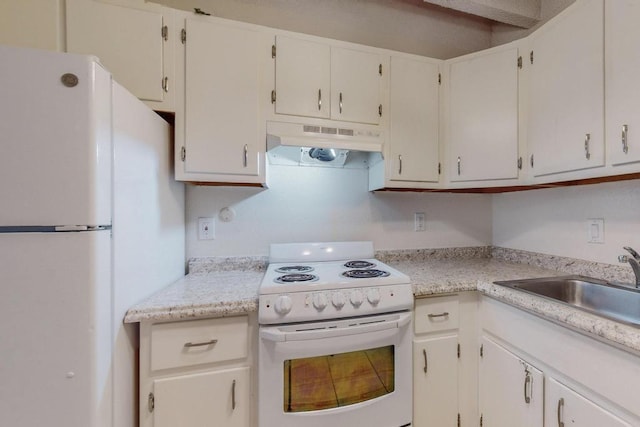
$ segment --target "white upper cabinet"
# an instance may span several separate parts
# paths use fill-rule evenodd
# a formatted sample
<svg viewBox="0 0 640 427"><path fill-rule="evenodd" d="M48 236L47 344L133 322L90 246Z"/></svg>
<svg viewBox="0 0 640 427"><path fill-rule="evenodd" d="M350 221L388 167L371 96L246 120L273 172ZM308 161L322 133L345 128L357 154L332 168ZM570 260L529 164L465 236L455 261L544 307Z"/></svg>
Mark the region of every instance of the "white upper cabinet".
<svg viewBox="0 0 640 427"><path fill-rule="evenodd" d="M331 50L329 46L315 42L277 35L276 40L276 88L277 100L275 104L277 114L283 114L322 118L330 118L330 78Z"/></svg>
<svg viewBox="0 0 640 427"><path fill-rule="evenodd" d="M279 114L310 117L371 124L379 124L382 111L381 92L382 82L381 71L383 56L379 54L333 46L325 43L277 35L276 40L276 58L275 113Z"/></svg>
<svg viewBox="0 0 640 427"><path fill-rule="evenodd" d="M333 47L331 54L331 117L336 120L375 124L379 124L382 113L381 93L382 61L381 55L372 53Z"/></svg>
<svg viewBox="0 0 640 427"><path fill-rule="evenodd" d="M91 54L99 57L100 61L113 75L116 80L136 96L145 101L155 110L173 111L173 51L172 44L176 35L173 25L173 10L153 4L126 6L92 0L66 0L67 51L72 53Z"/></svg>
<svg viewBox="0 0 640 427"><path fill-rule="evenodd" d="M185 27L186 35L184 73L180 81L184 86L184 99L180 100L176 115L176 177L180 180L237 183L264 184L265 121L261 117L262 104L268 101L268 93L262 91L271 59L270 52L273 37L250 26L237 26L220 19L205 17L186 18Z"/></svg>
<svg viewBox="0 0 640 427"><path fill-rule="evenodd" d="M533 173L535 177L604 166L604 43L603 0L583 0L577 2L533 34L530 39L532 50L526 56L525 62L530 72L530 81L528 110L528 143Z"/></svg>
<svg viewBox="0 0 640 427"><path fill-rule="evenodd" d="M635 0L616 0L605 3L605 59L606 93L605 97L606 113L606 127L607 157L610 164L616 165L640 161L640 86L637 82L640 65L640 55L636 54L640 42L640 29L637 24L640 20L640 3Z"/></svg>
<svg viewBox="0 0 640 427"><path fill-rule="evenodd" d="M466 181L518 179L518 47L510 46L467 56L453 60L449 63L449 118L448 127L449 177L452 182Z"/></svg>
<svg viewBox="0 0 640 427"><path fill-rule="evenodd" d="M390 64L389 119L389 156L387 160L390 180L389 186L400 185L404 182L426 182L437 183L439 179L439 63L422 59L399 56L392 56Z"/></svg>
<svg viewBox="0 0 640 427"><path fill-rule="evenodd" d="M0 2L0 44L10 46L51 50L56 51L62 51L64 46L64 2L60 0L23 0L15 1L5 0Z"/></svg>

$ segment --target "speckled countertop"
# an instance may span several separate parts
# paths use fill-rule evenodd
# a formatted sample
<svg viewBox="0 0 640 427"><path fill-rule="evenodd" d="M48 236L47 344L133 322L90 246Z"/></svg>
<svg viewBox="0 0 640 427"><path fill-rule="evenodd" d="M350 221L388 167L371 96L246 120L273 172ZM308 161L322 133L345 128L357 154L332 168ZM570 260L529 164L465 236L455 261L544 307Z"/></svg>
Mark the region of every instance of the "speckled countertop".
<svg viewBox="0 0 640 427"><path fill-rule="evenodd" d="M416 297L477 290L493 298L500 300L576 330L610 342L620 347L640 352L640 329L596 316L558 303L493 284L494 281L575 274L615 281L630 282L634 279L630 268L501 248L482 247L423 250L385 251L376 252L376 258L396 268L410 277ZM189 265L190 274L133 307L128 311L124 320L128 323L144 321L166 321L210 317L219 317L245 314L257 310L258 288L267 264L266 257L218 258L191 259Z"/></svg>

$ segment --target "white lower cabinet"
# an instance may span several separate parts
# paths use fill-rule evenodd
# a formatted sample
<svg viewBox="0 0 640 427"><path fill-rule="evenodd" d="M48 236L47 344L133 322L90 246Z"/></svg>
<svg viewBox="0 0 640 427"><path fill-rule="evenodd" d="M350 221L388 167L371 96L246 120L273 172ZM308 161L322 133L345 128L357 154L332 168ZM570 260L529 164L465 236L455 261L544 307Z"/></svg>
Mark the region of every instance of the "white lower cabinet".
<svg viewBox="0 0 640 427"><path fill-rule="evenodd" d="M458 334L453 334L447 336L413 341L414 373L414 427L444 426L457 426L459 409L458 398L458 367L459 361L457 356L458 340Z"/></svg>
<svg viewBox="0 0 640 427"><path fill-rule="evenodd" d="M542 319L503 303L484 297L480 301L479 316L482 335L479 396L482 425L490 427L516 426L575 427L605 427L640 426L640 408L637 404L637 397L640 393L640 360L637 355L626 352Z"/></svg>
<svg viewBox="0 0 640 427"><path fill-rule="evenodd" d="M244 427L249 425L249 386L250 382L249 367L239 368L197 374L176 376L157 380L153 382L154 403L153 427L161 427L218 425L228 427Z"/></svg>
<svg viewBox="0 0 640 427"><path fill-rule="evenodd" d="M251 427L254 418L255 406L252 397L253 384L255 376L251 369L254 346L250 345L255 329L255 318L250 324L248 316L161 323L142 322L140 328L140 427L197 427L204 426Z"/></svg>
<svg viewBox="0 0 640 427"><path fill-rule="evenodd" d="M541 371L485 336L482 340L480 368L480 398L481 425L495 427L543 427L543 403L544 379Z"/></svg>
<svg viewBox="0 0 640 427"><path fill-rule="evenodd" d="M577 426L584 427L630 427L631 425L612 414L553 378L548 378L545 390L545 427L552 427L554 426L561 427Z"/></svg>
<svg viewBox="0 0 640 427"><path fill-rule="evenodd" d="M476 425L477 417L477 334L476 327L477 295L474 291L453 295L439 296L417 299L415 305L414 317L413 366L414 373L413 422L413 427L450 427Z"/></svg>

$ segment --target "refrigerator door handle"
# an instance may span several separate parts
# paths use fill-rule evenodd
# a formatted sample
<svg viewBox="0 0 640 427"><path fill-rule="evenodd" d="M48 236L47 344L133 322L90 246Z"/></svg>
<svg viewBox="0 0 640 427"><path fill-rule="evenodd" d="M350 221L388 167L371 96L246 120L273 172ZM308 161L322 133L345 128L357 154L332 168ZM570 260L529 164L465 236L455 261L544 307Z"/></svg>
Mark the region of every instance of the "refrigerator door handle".
<svg viewBox="0 0 640 427"><path fill-rule="evenodd" d="M111 225L100 225L96 226L92 225L64 225L62 226L0 226L0 234L11 233L42 233L65 232L81 232L109 230L112 228Z"/></svg>

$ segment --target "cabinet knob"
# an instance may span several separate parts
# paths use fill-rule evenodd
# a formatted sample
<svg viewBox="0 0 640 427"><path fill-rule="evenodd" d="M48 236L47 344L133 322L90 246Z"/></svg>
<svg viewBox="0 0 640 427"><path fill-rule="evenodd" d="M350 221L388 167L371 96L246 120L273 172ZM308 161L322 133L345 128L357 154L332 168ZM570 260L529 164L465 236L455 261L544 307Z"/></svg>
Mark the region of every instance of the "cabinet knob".
<svg viewBox="0 0 640 427"><path fill-rule="evenodd" d="M622 133L621 138L623 149L623 153L627 154L628 152L628 124L627 126L626 124L622 126Z"/></svg>
<svg viewBox="0 0 640 427"><path fill-rule="evenodd" d="M339 94L339 112L341 115L343 108L343 95L341 91Z"/></svg>
<svg viewBox="0 0 640 427"><path fill-rule="evenodd" d="M461 175L461 158L459 155L457 158L457 171L458 175Z"/></svg>
<svg viewBox="0 0 640 427"><path fill-rule="evenodd" d="M245 169L248 165L248 146L246 143L244 146L243 167L245 167Z"/></svg>
<svg viewBox="0 0 640 427"><path fill-rule="evenodd" d="M322 107L322 100L321 89L319 89L318 92L318 110L320 111Z"/></svg>
<svg viewBox="0 0 640 427"><path fill-rule="evenodd" d="M400 176L402 173L402 155L398 155L399 164L398 173Z"/></svg>

